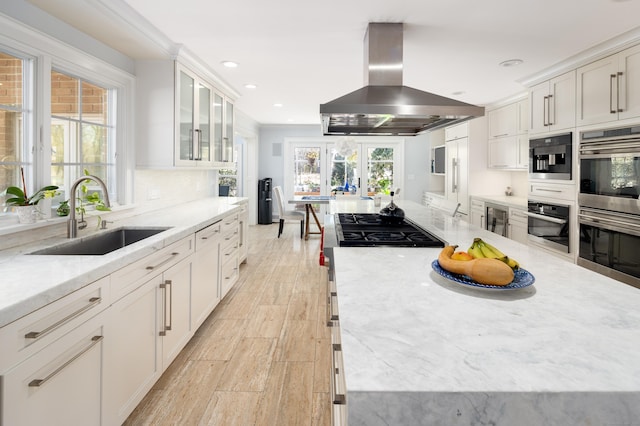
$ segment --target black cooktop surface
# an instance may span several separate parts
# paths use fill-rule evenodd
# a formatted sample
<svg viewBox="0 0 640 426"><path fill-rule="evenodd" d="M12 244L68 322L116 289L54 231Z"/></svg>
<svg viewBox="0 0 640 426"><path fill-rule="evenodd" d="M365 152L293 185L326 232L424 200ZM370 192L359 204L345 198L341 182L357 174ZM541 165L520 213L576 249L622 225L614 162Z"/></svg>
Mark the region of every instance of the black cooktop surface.
<svg viewBox="0 0 640 426"><path fill-rule="evenodd" d="M405 218L401 224L384 224L379 214L337 213L336 218L336 231L339 245L347 247L386 246L411 247L444 247L444 243L436 237L409 220Z"/></svg>

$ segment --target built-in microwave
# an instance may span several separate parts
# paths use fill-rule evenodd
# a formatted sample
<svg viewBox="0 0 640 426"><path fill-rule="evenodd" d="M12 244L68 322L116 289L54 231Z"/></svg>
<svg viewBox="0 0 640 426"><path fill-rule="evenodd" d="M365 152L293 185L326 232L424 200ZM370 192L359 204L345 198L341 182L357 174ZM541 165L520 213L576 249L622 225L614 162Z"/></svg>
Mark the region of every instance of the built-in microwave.
<svg viewBox="0 0 640 426"><path fill-rule="evenodd" d="M431 169L431 173L436 174L445 174L446 149L445 145L440 145L442 146L437 146L432 149Z"/></svg>
<svg viewBox="0 0 640 426"><path fill-rule="evenodd" d="M563 134L529 140L529 178L534 179L572 180L572 132Z"/></svg>

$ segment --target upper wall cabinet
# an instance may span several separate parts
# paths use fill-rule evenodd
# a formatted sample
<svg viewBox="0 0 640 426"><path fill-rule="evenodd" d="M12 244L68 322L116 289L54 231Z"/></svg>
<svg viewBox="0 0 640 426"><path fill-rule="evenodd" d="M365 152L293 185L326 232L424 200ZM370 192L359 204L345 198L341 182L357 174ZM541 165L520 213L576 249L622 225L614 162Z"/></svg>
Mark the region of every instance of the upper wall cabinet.
<svg viewBox="0 0 640 426"><path fill-rule="evenodd" d="M530 104L530 134L550 133L573 128L576 122L575 118L576 92L576 72L572 71L532 87L529 94Z"/></svg>
<svg viewBox="0 0 640 426"><path fill-rule="evenodd" d="M528 122L529 100L525 99L490 111L488 113L488 168L495 169L513 169L515 170L528 168Z"/></svg>
<svg viewBox="0 0 640 426"><path fill-rule="evenodd" d="M640 116L640 46L636 46L605 58L580 68L577 71L577 102L578 106L577 115L577 126L616 121Z"/></svg>
<svg viewBox="0 0 640 426"><path fill-rule="evenodd" d="M233 145L233 103L205 80L182 65L173 60L144 60L136 62L136 166L154 168L181 167L197 167L212 168L224 166L224 162L232 160L231 156Z"/></svg>

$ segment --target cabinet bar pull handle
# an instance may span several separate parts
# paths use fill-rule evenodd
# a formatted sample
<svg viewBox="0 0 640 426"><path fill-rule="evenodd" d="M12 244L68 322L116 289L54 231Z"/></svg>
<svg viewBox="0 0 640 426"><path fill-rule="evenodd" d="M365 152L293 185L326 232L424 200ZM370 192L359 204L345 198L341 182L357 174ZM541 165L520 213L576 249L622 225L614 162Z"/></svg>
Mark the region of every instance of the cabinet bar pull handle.
<svg viewBox="0 0 640 426"><path fill-rule="evenodd" d="M333 382L332 391L332 404L346 404L346 399L345 392L343 384L343 379L338 378L345 373L342 372L342 369L343 364L341 358L341 345L334 343L332 349L333 366L332 377Z"/></svg>
<svg viewBox="0 0 640 426"><path fill-rule="evenodd" d="M452 193L455 193L457 189L457 171L456 169L457 163L455 158L453 158L452 161Z"/></svg>
<svg viewBox="0 0 640 426"><path fill-rule="evenodd" d="M616 113L616 109L614 109L613 102L613 92L614 90L613 85L614 79L616 79L616 74L611 74L610 77L610 112L611 114L615 114Z"/></svg>
<svg viewBox="0 0 640 426"><path fill-rule="evenodd" d="M56 329L65 323L79 316L101 302L101 297L93 297L89 299L89 303L76 311L58 321L41 331L32 331L27 333L24 337L27 339L37 339L47 334Z"/></svg>
<svg viewBox="0 0 640 426"><path fill-rule="evenodd" d="M149 270L153 270L172 260L174 257L180 254L179 252L172 252L170 256L168 258L153 266L147 266L146 269Z"/></svg>
<svg viewBox="0 0 640 426"><path fill-rule="evenodd" d="M330 319L334 321L335 321L339 320L339 316L337 302L337 294L331 294L331 315Z"/></svg>
<svg viewBox="0 0 640 426"><path fill-rule="evenodd" d="M623 76L623 72L618 72L617 75L617 112L623 112L623 110L624 109L620 108L620 100L621 94L620 87L620 83L622 79L621 77Z"/></svg>
<svg viewBox="0 0 640 426"><path fill-rule="evenodd" d="M548 126L548 96L544 96L543 99L543 126Z"/></svg>
<svg viewBox="0 0 640 426"><path fill-rule="evenodd" d="M553 125L555 121L555 107L553 110L553 115L551 109L553 105L552 102L553 95L549 95L547 101L548 105L547 109L548 113L548 117L547 124L549 126ZM552 122L552 118L553 116L553 120Z"/></svg>
<svg viewBox="0 0 640 426"><path fill-rule="evenodd" d="M103 336L92 336L90 344L60 366L43 379L35 379L28 383L28 387L39 387L43 385L59 373L69 365L88 351L95 345L100 342L103 338Z"/></svg>
<svg viewBox="0 0 640 426"><path fill-rule="evenodd" d="M541 188L536 188L537 191L548 192L556 193L560 193L563 191L561 190L557 190Z"/></svg>
<svg viewBox="0 0 640 426"><path fill-rule="evenodd" d="M164 289L163 306L163 330L159 332L161 337L166 335L166 331L170 331L172 328L172 280L165 280L164 283L160 284L160 288ZM168 298L169 302L168 314L169 320L168 325L166 319L167 321L166 295L167 291L170 293Z"/></svg>

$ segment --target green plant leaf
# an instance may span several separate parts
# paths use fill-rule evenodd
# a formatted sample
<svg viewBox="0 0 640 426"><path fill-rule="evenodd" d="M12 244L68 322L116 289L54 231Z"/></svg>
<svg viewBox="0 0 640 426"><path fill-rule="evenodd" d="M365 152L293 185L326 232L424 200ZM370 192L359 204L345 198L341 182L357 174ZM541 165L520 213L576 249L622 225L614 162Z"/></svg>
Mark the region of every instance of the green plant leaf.
<svg viewBox="0 0 640 426"><path fill-rule="evenodd" d="M25 198L25 195L23 191L19 188L14 186L11 186L6 189L6 193L9 194L19 197L23 199Z"/></svg>

